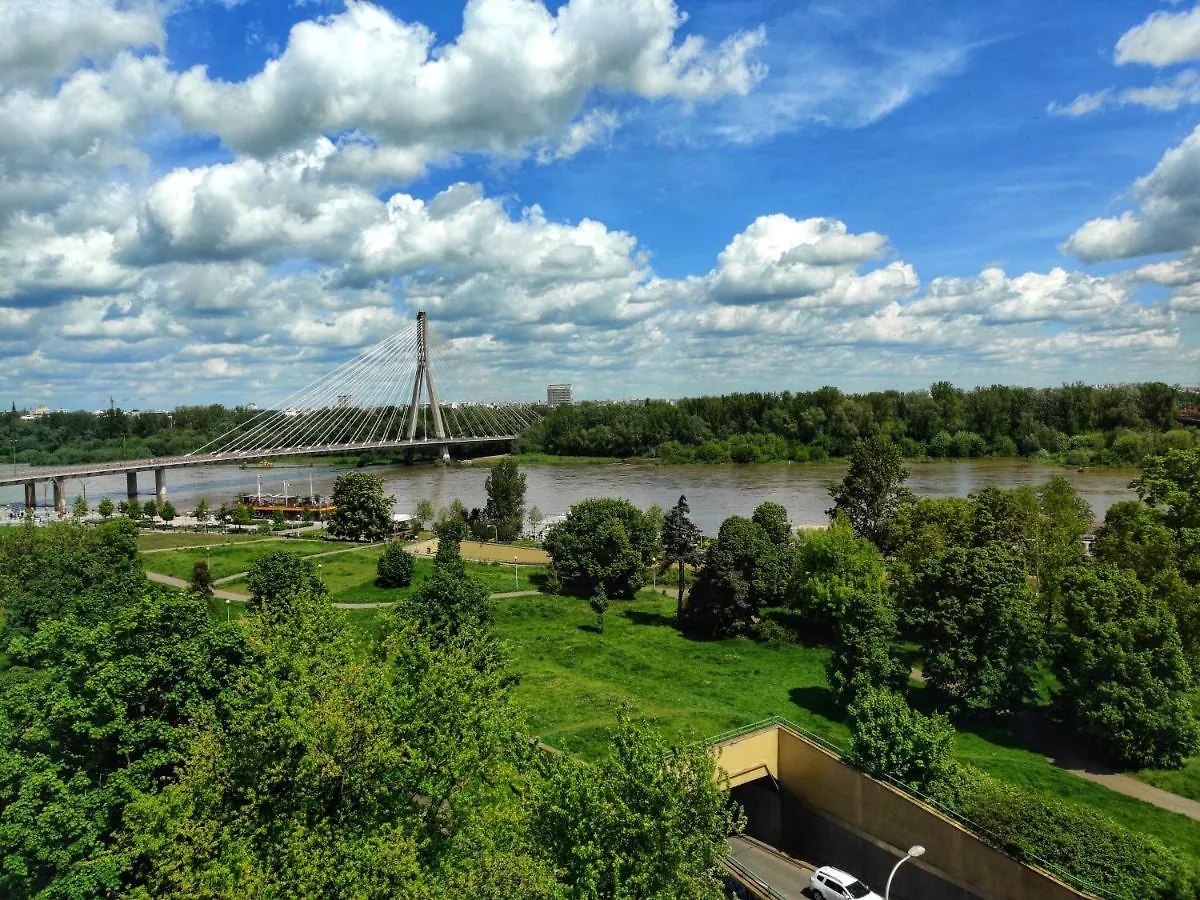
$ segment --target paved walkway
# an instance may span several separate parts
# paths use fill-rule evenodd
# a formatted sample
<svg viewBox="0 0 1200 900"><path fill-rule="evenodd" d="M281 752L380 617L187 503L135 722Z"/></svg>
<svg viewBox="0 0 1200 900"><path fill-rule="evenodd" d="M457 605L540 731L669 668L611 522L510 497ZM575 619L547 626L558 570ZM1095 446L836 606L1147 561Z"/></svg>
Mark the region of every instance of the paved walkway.
<svg viewBox="0 0 1200 900"><path fill-rule="evenodd" d="M375 544L363 544L317 554L311 554L305 557L307 559L317 559L342 554L360 551L369 549L382 545L376 542ZM214 580L213 584L218 585L232 582L245 577L248 575L248 571L244 571Z"/></svg>
<svg viewBox="0 0 1200 900"><path fill-rule="evenodd" d="M395 601L386 601L382 602L352 603L335 602L331 604L333 608L343 610L370 610L386 608L395 605ZM157 572L146 571L146 576L151 581L172 587L185 589L189 587L189 581ZM249 595L237 592L215 589L213 593L215 598L235 603L247 603L251 599ZM488 599L497 600L539 595L540 591L532 590L510 592L501 592L490 594Z"/></svg>
<svg viewBox="0 0 1200 900"><path fill-rule="evenodd" d="M1161 789L1105 765L1086 758L1078 750L1045 731L1026 722L1019 730L1030 749L1041 754L1055 767L1116 792L1142 801L1168 811L1200 821L1200 802ZM915 667L910 670L910 678L924 683L923 671Z"/></svg>

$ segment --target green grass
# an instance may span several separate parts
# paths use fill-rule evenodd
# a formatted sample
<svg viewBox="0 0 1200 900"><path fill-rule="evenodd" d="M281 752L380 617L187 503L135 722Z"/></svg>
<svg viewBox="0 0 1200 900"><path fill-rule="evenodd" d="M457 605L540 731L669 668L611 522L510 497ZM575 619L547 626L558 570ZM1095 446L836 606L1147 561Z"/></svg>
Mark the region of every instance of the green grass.
<svg viewBox="0 0 1200 900"><path fill-rule="evenodd" d="M193 532L178 533L172 532L151 532L143 531L138 534L139 551L202 545L216 545L242 542L260 539L258 534L228 534Z"/></svg>
<svg viewBox="0 0 1200 900"><path fill-rule="evenodd" d="M687 639L672 626L673 600L644 593L634 602L614 602L608 612L603 636L594 631L595 617L584 600L538 596L496 602L498 629L513 650L520 681L517 697L526 709L532 729L549 744L589 757L602 752L605 729L613 725L615 705L624 700L658 721L667 733L711 735L774 715L781 715L836 745L846 746L849 735L829 692L823 669L828 650L797 645L770 649L744 638L706 642ZM957 757L1009 782L1089 806L1129 827L1153 835L1200 861L1200 823L1111 791L1052 766L1044 757L1020 747L1008 730L963 726L957 741Z"/></svg>
<svg viewBox="0 0 1200 900"><path fill-rule="evenodd" d="M184 579L190 579L194 565L198 561L207 559L214 578L222 578L246 571L257 557L265 553L281 550L309 555L340 549L339 545L327 542L286 539L271 540L265 539L254 543L243 542L225 546L216 546L151 554L143 556L144 569Z"/></svg>

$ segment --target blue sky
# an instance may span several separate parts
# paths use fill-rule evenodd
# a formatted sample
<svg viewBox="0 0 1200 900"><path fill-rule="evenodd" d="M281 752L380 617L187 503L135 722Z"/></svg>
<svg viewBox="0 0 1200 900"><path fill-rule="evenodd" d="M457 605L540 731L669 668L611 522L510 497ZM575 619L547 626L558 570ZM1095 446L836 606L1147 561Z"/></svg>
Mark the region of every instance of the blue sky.
<svg viewBox="0 0 1200 900"><path fill-rule="evenodd" d="M0 55L0 400L56 406L162 406L185 402L270 402L406 324L418 307L430 310L450 388L469 396L537 397L547 381L572 381L579 397L678 395L736 390L918 388L945 377L963 385L1152 379L1200 383L1200 134L1200 9L1183 2L946 3L593 0L442 3L16 0Z"/></svg>

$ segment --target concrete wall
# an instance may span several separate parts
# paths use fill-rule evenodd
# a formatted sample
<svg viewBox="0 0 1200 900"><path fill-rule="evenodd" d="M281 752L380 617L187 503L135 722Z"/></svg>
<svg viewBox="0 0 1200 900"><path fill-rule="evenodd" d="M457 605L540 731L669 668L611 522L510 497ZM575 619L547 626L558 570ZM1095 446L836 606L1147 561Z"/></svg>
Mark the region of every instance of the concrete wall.
<svg viewBox="0 0 1200 900"><path fill-rule="evenodd" d="M995 849L958 824L898 790L866 776L792 730L780 725L734 739L728 748L721 746L718 762L730 774L747 770L757 763L768 770L778 785L780 797L779 828L768 819L763 828L770 833L778 832L779 847L813 863L844 866L881 891L891 865L914 843L927 847L921 860L908 863L897 878L896 895L955 900L976 896L999 900L1073 900L1083 895L1044 872L1032 868ZM760 811L769 808L766 798L756 794L753 801ZM774 755L762 741L768 733L777 745ZM919 869L934 877L921 876Z"/></svg>

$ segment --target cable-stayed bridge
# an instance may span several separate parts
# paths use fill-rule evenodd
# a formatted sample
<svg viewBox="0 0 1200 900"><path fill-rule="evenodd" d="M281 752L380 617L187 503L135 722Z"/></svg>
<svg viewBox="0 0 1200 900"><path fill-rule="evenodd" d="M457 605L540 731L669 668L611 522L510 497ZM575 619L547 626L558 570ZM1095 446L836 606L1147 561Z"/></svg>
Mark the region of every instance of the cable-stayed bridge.
<svg viewBox="0 0 1200 900"><path fill-rule="evenodd" d="M419 312L415 323L389 337L269 408L247 419L191 453L181 456L34 468L0 476L0 485L24 484L26 508L35 507L38 483L52 482L57 511L65 513L67 479L126 473L129 499L138 498L137 472L154 471L156 499L165 501L167 469L214 464L244 464L281 457L315 456L395 449L434 453L446 462L450 446L510 442L545 413L541 403L443 401L439 396L425 313ZM455 380L439 370L444 385Z"/></svg>

